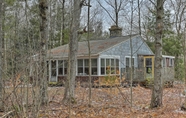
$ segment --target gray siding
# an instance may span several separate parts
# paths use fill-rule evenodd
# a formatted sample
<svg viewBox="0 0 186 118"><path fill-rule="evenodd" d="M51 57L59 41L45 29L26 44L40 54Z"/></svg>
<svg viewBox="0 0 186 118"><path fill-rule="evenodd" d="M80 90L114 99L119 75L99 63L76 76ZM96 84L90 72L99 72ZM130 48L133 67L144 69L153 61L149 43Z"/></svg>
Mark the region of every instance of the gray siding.
<svg viewBox="0 0 186 118"><path fill-rule="evenodd" d="M130 56L131 55L130 40L127 40L123 42L112 47L105 51L99 54L101 55L99 56L104 55L115 55L120 56L120 62L121 68L125 68L126 67L125 64L125 58L126 56ZM135 58L134 61L134 66L136 67L138 66L137 61L137 54L148 55L152 55L153 53L147 45L141 38L140 36L136 36L138 37L133 37L132 41L133 57Z"/></svg>

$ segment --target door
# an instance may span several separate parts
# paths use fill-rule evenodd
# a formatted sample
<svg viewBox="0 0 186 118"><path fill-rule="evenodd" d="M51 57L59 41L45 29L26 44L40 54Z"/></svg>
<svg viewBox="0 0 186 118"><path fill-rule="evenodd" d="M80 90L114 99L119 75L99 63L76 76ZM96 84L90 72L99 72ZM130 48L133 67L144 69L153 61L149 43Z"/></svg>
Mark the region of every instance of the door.
<svg viewBox="0 0 186 118"><path fill-rule="evenodd" d="M150 78L154 78L154 56L144 56L144 72L145 70L144 74L145 76L144 75L145 79Z"/></svg>

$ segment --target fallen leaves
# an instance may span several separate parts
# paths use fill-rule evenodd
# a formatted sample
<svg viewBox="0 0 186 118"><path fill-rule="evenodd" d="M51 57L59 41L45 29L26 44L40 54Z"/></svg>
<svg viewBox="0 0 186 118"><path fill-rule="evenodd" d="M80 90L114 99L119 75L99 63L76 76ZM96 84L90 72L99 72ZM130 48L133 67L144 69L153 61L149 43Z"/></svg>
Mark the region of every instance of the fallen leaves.
<svg viewBox="0 0 186 118"><path fill-rule="evenodd" d="M184 86L179 84L177 84L172 88L165 88L163 92L163 107L154 109L150 109L151 94L151 90L146 88L140 87L142 86L133 87L133 106L131 109L130 98L130 88L117 87L107 88L92 88L92 96L91 107L88 106L88 88L78 87L75 89L77 104L72 105L70 110L68 105L66 106L62 104L62 100L64 92L64 87L51 87L48 89L49 97L49 101L50 99L48 106L46 107L41 108L39 113L39 117L62 118L67 118L69 115L69 111L72 111L71 112L71 117L74 118L172 118L170 117L175 118L175 117L182 118L186 117L186 112L180 111L180 108L181 104L185 98L186 97L182 95L182 91L184 90Z"/></svg>

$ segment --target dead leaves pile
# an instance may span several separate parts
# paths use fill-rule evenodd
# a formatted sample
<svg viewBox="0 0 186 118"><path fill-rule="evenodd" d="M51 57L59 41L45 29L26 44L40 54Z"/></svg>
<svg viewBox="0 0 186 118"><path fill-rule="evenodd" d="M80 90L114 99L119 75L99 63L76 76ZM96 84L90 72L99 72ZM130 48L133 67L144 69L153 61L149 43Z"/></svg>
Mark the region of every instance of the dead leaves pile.
<svg viewBox="0 0 186 118"><path fill-rule="evenodd" d="M76 96L77 104L73 105L71 110L70 110L72 118L182 118L186 117L186 112L180 111L180 107L183 102L185 97L181 94L184 89L183 85L181 84L177 84L172 88L165 88L163 94L163 107L155 109L151 109L149 108L151 97L151 90L149 89L138 86L137 87L133 87L132 91L133 91L132 97L133 99L133 105L131 109L131 94L130 88L117 87L109 88L92 88L92 97L91 101L92 106L88 108L88 88L77 87L76 90ZM40 112L40 117L59 118L68 118L69 112L69 107L61 104L61 99L62 101L64 91L64 87L59 87L57 88L53 87L49 89L50 99L51 100L48 106Z"/></svg>

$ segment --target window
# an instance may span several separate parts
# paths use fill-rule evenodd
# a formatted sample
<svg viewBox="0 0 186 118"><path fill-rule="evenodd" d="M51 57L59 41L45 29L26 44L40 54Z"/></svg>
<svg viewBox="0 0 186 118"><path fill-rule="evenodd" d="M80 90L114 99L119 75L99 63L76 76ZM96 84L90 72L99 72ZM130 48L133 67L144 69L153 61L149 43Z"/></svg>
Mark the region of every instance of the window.
<svg viewBox="0 0 186 118"><path fill-rule="evenodd" d="M174 66L174 57L172 57L164 56L163 58L162 56L162 61L163 65L161 66L166 67L170 67Z"/></svg>
<svg viewBox="0 0 186 118"><path fill-rule="evenodd" d="M56 76L56 60L52 60L54 61L51 61L51 67L52 73L51 71L51 76Z"/></svg>
<svg viewBox="0 0 186 118"><path fill-rule="evenodd" d="M63 69L64 71L63 66L63 60L59 60L58 63L58 75L63 75L64 72Z"/></svg>
<svg viewBox="0 0 186 118"><path fill-rule="evenodd" d="M146 67L152 67L152 58L146 58Z"/></svg>
<svg viewBox="0 0 186 118"><path fill-rule="evenodd" d="M89 59L78 59L78 68L77 66L78 70L78 75L89 75ZM97 59L91 59L91 75L97 75Z"/></svg>
<svg viewBox="0 0 186 118"><path fill-rule="evenodd" d="M106 74L110 74L110 59L106 59Z"/></svg>
<svg viewBox="0 0 186 118"><path fill-rule="evenodd" d="M84 68L85 70L84 71L86 75L89 75L89 59L84 59Z"/></svg>
<svg viewBox="0 0 186 118"><path fill-rule="evenodd" d="M129 67L130 64L129 61L130 63L129 58L126 58L126 67Z"/></svg>
<svg viewBox="0 0 186 118"><path fill-rule="evenodd" d="M113 74L117 73L116 72L115 66L116 68L115 64L115 60L113 59L111 59L111 72L109 73Z"/></svg>
<svg viewBox="0 0 186 118"><path fill-rule="evenodd" d="M67 73L68 60L67 62L67 60L63 60L64 68L64 75L68 74Z"/></svg>
<svg viewBox="0 0 186 118"><path fill-rule="evenodd" d="M92 75L97 75L97 59L92 59L91 62L92 69L91 67L92 71L91 69L92 72Z"/></svg>
<svg viewBox="0 0 186 118"><path fill-rule="evenodd" d="M171 57L169 60L169 66L173 66L173 59Z"/></svg>
<svg viewBox="0 0 186 118"><path fill-rule="evenodd" d="M134 57L132 57L132 60L130 59L131 57L126 57L126 67L131 67L131 60L132 62L132 67L134 67Z"/></svg>
<svg viewBox="0 0 186 118"><path fill-rule="evenodd" d="M78 73L79 75L83 74L83 59L78 59Z"/></svg>
<svg viewBox="0 0 186 118"><path fill-rule="evenodd" d="M120 74L119 69L119 59L115 59L116 69L116 74Z"/></svg>
<svg viewBox="0 0 186 118"><path fill-rule="evenodd" d="M105 75L105 69L106 71L105 66L105 59L101 59L101 75Z"/></svg>
<svg viewBox="0 0 186 118"><path fill-rule="evenodd" d="M47 67L47 76L49 76L49 61L46 61Z"/></svg>
<svg viewBox="0 0 186 118"><path fill-rule="evenodd" d="M146 66L145 64L146 70L147 75L148 74L152 74L152 58L145 58L145 62Z"/></svg>
<svg viewBox="0 0 186 118"><path fill-rule="evenodd" d="M119 59L108 59L110 58L104 59L102 57L101 62L101 68L100 66L101 70L100 68L101 74L101 75L110 74L119 74Z"/></svg>
<svg viewBox="0 0 186 118"><path fill-rule="evenodd" d="M66 60L58 60L58 75L66 75L67 73L67 65L68 61Z"/></svg>

